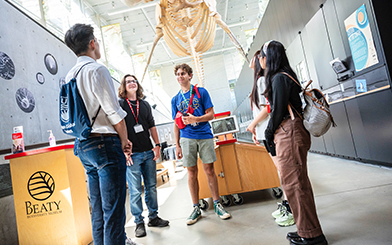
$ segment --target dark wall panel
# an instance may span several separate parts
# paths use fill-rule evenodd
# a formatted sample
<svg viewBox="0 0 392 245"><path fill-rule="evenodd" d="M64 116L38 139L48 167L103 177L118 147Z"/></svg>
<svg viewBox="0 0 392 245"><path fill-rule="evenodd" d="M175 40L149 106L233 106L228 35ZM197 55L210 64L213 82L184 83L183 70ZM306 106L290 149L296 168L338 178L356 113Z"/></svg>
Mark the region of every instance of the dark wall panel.
<svg viewBox="0 0 392 245"><path fill-rule="evenodd" d="M382 45L383 50L385 54L385 58L387 63L388 69L390 72L392 69L392 35L390 21L392 5L392 1L378 0L374 0L372 1L373 7L374 9L377 14L375 17L377 23L377 27L379 28L380 37ZM390 80L390 75L389 78Z"/></svg>
<svg viewBox="0 0 392 245"><path fill-rule="evenodd" d="M346 110L344 103L331 104L330 108L337 126L330 129L328 132L327 137L329 134L332 140L334 149L334 153L342 156L346 156L355 158L356 156L355 150L352 138L349 122L347 117Z"/></svg>
<svg viewBox="0 0 392 245"><path fill-rule="evenodd" d="M343 42L343 38L346 38L346 36L342 37L341 32L341 30L342 26L341 26L337 17L334 1L327 1L324 5L323 10L325 18L325 21L328 31L329 38L332 50L333 56L335 58L339 57L341 59L345 59L346 55L346 53Z"/></svg>
<svg viewBox="0 0 392 245"><path fill-rule="evenodd" d="M318 137L313 137L312 135L311 142L311 149L309 150L323 153L327 153L324 140L324 136Z"/></svg>
<svg viewBox="0 0 392 245"><path fill-rule="evenodd" d="M358 158L365 159L371 159L370 151L365 132L366 129L363 124L361 115L357 101L357 99L346 100L345 103L347 108L347 112L348 116L350 119L350 125L354 143L357 155Z"/></svg>
<svg viewBox="0 0 392 245"><path fill-rule="evenodd" d="M309 22L305 28L307 32L308 43L311 53L316 70L318 78L319 85L321 89L325 89L337 84L336 83L336 74L330 66L329 62L333 59L326 29L323 15L322 10L319 10Z"/></svg>
<svg viewBox="0 0 392 245"><path fill-rule="evenodd" d="M357 99L364 127L365 128L364 133L366 136L369 147L372 160L389 163L392 167L392 129L391 125L392 121L392 93L390 89L362 96L358 97Z"/></svg>

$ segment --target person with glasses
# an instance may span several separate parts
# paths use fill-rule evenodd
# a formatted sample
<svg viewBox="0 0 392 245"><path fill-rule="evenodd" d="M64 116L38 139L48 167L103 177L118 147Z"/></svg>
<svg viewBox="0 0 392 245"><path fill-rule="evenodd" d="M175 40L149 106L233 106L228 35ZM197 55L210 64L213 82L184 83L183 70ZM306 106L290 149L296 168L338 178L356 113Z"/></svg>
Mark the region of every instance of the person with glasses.
<svg viewBox="0 0 392 245"><path fill-rule="evenodd" d="M309 132L305 129L300 115L303 111L300 95L301 89L296 75L290 66L283 44L276 41L270 41L262 45L261 51L260 64L265 71L266 88L263 94L267 97L271 108L270 119L267 127L265 131L266 144L266 148L270 150L274 162L280 174L282 187L289 203L298 231L286 233L291 245L327 245L328 243L324 235L317 215L313 192L307 169L307 154L311 144L311 140Z"/></svg>
<svg viewBox="0 0 392 245"><path fill-rule="evenodd" d="M181 64L174 67L174 73L180 86L180 91L173 97L171 102L172 108L172 116L174 121L179 111L183 115L181 119L185 127L180 129L178 125L174 122L174 128L176 144L176 155L177 159L183 159L183 165L188 169L188 184L193 204L193 211L186 221L186 225L191 225L197 222L201 217L201 213L199 201L199 195L198 172L197 160L199 156L203 164L203 169L207 177L208 185L211 192L214 203L215 213L222 219L228 219L232 216L225 210L220 202L219 195L217 177L215 173L213 164L217 159L214 148L213 135L208 122L214 118L214 114L213 105L209 94L205 88L197 88L191 84L193 73L192 68L186 64ZM191 113L186 113L190 111L194 111Z"/></svg>
<svg viewBox="0 0 392 245"><path fill-rule="evenodd" d="M169 225L169 221L161 219L158 215L157 185L156 166L156 161L160 156L160 152L161 146L159 142L158 134L156 129L151 107L148 102L144 100L143 88L134 75L127 74L122 78L118 94L120 98L119 104L127 113L125 120L128 131L128 139L133 143L132 154L132 163L127 167L126 172L127 180L129 191L131 212L135 219L134 221L136 225L135 234L136 237L143 237L147 235L145 227L144 217L142 216L143 208L141 195L143 190L142 181L144 184L145 196L145 200L149 213L149 218L148 227L165 227ZM150 137L151 136L155 144L153 147Z"/></svg>
<svg viewBox="0 0 392 245"><path fill-rule="evenodd" d="M91 208L91 216L93 239L94 245L116 245L125 244L127 240L124 227L125 223L126 175L125 176L127 158L130 159L131 149L131 144L127 136L127 128L124 120L126 113L120 106L117 99L113 82L109 70L104 66L95 61L101 58L100 46L93 34L94 30L90 25L76 24L65 33L65 43L77 56L76 65L66 74L66 81L76 78L78 90L83 100L91 121L92 117L97 116L88 139L84 140L75 139L74 154L79 157L87 173ZM128 245L133 243L128 239Z"/></svg>

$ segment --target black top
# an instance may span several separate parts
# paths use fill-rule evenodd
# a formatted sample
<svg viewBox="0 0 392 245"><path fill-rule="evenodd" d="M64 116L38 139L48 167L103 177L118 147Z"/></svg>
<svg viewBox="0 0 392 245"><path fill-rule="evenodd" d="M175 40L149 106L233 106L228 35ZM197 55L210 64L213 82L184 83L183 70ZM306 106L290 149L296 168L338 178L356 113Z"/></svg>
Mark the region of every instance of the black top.
<svg viewBox="0 0 392 245"><path fill-rule="evenodd" d="M300 86L296 83L289 77L286 75L281 73L277 73L272 79L272 96L268 97L271 109L270 117L271 117L265 132L265 137L271 141L274 139L274 135L279 126L285 117L289 115L288 107L289 101L295 109L293 111L295 117L298 117L295 110L302 114L302 102L300 98L299 94L301 90Z"/></svg>
<svg viewBox="0 0 392 245"><path fill-rule="evenodd" d="M150 137L149 129L155 126L155 123L149 103L143 100L139 100L139 110L138 123L143 126L143 132L135 133L134 127L136 123L135 117L137 114L137 101L130 100L135 115L132 112L128 103L126 99L120 99L119 102L120 106L127 112L127 116L125 117L125 121L127 128L128 134L128 138L133 144L132 148L132 152L142 152L147 151L152 149L153 147Z"/></svg>

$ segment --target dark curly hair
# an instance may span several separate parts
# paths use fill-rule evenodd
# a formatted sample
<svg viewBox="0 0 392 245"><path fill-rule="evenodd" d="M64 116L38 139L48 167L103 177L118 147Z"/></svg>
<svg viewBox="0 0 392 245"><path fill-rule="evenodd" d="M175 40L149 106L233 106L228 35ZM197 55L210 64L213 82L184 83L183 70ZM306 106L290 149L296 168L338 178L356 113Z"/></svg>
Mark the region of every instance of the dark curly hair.
<svg viewBox="0 0 392 245"><path fill-rule="evenodd" d="M184 63L182 64L176 65L174 69L174 74L177 75L177 71L180 69L181 69L186 72L189 74L187 75L191 75L193 74L193 70L192 69L188 64Z"/></svg>

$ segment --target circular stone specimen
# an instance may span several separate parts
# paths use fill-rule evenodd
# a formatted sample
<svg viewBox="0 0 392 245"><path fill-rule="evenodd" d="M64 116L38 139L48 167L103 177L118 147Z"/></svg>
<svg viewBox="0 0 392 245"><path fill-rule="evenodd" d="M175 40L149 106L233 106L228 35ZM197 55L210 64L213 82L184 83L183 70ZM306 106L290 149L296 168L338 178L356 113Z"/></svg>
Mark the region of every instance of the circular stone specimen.
<svg viewBox="0 0 392 245"><path fill-rule="evenodd" d="M25 113L29 113L33 111L35 107L35 100L33 94L26 88L20 88L16 91L15 98L16 96L16 101L21 110L25 112Z"/></svg>
<svg viewBox="0 0 392 245"><path fill-rule="evenodd" d="M0 77L4 79L9 80L13 78L15 74L15 67L13 62L10 57L6 54L0 51Z"/></svg>
<svg viewBox="0 0 392 245"><path fill-rule="evenodd" d="M58 68L56 59L52 55L48 53L49 54L46 54L44 59L45 65L48 71L53 75L57 74Z"/></svg>
<svg viewBox="0 0 392 245"><path fill-rule="evenodd" d="M44 75L40 72L39 71L36 75L36 79L40 84L44 84L45 83L45 79Z"/></svg>

